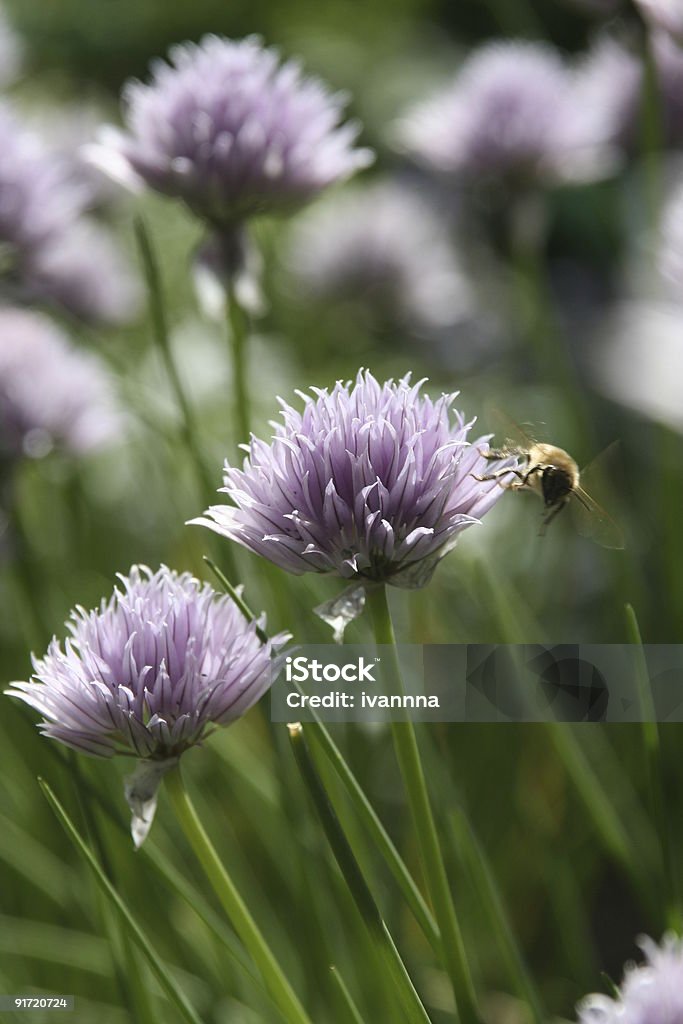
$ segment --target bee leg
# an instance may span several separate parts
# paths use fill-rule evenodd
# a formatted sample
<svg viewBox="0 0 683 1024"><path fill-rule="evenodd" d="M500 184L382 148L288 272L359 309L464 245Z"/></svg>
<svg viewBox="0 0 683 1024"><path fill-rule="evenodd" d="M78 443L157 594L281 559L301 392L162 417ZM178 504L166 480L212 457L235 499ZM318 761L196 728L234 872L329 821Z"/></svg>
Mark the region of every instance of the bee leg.
<svg viewBox="0 0 683 1024"><path fill-rule="evenodd" d="M530 478L535 474L543 474L544 467L540 465L534 465L524 473L523 472L520 476L523 485L530 486L529 483Z"/></svg>
<svg viewBox="0 0 683 1024"><path fill-rule="evenodd" d="M547 527L568 503L568 498L565 499L556 504L545 516L543 520L540 532L540 536L544 534Z"/></svg>
<svg viewBox="0 0 683 1024"><path fill-rule="evenodd" d="M495 480L498 480L502 477L508 475L514 475L522 482L519 484L500 485L509 487L524 486L524 474L519 470L511 468L504 468L498 470L493 473L482 476L475 474L471 474L474 479L480 482Z"/></svg>
<svg viewBox="0 0 683 1024"><path fill-rule="evenodd" d="M489 449L485 451L479 450L480 455L485 459L492 461L510 457L510 455L517 454L506 449Z"/></svg>

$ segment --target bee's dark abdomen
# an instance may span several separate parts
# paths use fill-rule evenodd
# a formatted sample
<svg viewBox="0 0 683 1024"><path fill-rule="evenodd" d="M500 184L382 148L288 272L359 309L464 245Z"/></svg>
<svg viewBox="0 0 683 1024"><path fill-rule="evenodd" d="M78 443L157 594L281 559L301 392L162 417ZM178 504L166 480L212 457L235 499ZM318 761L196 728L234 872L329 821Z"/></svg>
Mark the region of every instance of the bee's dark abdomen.
<svg viewBox="0 0 683 1024"><path fill-rule="evenodd" d="M566 498L572 492L572 480L569 474L564 470L551 465L544 468L542 473L541 480L542 493L545 506L550 508L555 506Z"/></svg>

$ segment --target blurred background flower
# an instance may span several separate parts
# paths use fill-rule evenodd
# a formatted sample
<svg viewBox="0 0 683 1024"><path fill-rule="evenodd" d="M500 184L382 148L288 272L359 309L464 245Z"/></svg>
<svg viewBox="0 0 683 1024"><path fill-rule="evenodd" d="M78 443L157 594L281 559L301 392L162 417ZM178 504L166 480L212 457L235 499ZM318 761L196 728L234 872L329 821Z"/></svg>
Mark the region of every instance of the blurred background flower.
<svg viewBox="0 0 683 1024"><path fill-rule="evenodd" d="M632 963L628 966L617 998L595 995L590 996L579 1006L579 1018L580 1024L661 1024L674 1024L683 1017L683 948L680 938L669 933L659 946L651 938L643 937L639 944L646 957L645 963L638 966Z"/></svg>
<svg viewBox="0 0 683 1024"><path fill-rule="evenodd" d="M406 114L398 129L398 138L409 152L438 172L463 177L471 182L497 178L519 187L535 183L590 180L601 177L609 163L609 130L594 108L581 105L575 91L575 76L559 54L546 44L517 41L500 41L488 44L468 57L451 85Z"/></svg>
<svg viewBox="0 0 683 1024"><path fill-rule="evenodd" d="M637 0L637 4L645 17L654 26L663 29L679 40L683 42L683 9L677 0Z"/></svg>
<svg viewBox="0 0 683 1024"><path fill-rule="evenodd" d="M0 444L4 453L14 457L41 457L55 447L68 454L79 455L120 439L123 427L123 416L116 398L112 379L103 362L92 353L76 350L61 331L45 317L30 311L5 307L0 310Z"/></svg>
<svg viewBox="0 0 683 1024"><path fill-rule="evenodd" d="M0 109L0 137L3 143L0 158L0 288L15 301L27 295L94 322L129 322L139 309L139 288L114 240L104 228L84 215L92 199L87 183L78 177L69 161L50 151L35 133L22 127L17 114L4 104Z"/></svg>
<svg viewBox="0 0 683 1024"><path fill-rule="evenodd" d="M294 279L289 287L303 289L306 301L322 304L332 303L362 306L382 324L393 330L413 331L420 335L432 335L443 330L451 330L472 314L473 293L450 239L444 210L441 214L416 188L390 181L381 181L367 186L348 189L341 195L319 203L295 221L283 260Z"/></svg>

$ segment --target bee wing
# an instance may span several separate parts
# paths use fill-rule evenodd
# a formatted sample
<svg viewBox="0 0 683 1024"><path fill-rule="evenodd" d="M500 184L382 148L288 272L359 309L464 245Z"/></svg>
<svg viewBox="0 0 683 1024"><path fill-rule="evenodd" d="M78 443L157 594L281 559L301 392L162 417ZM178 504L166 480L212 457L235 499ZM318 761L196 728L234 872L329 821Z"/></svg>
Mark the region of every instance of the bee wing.
<svg viewBox="0 0 683 1024"><path fill-rule="evenodd" d="M533 429L531 424L519 424L506 413L496 407L492 406L486 409L486 422L491 424L495 431L496 438L503 439L500 444L492 443L491 447L505 449L520 453L528 450L536 443L536 439L531 436L525 428Z"/></svg>
<svg viewBox="0 0 683 1024"><path fill-rule="evenodd" d="M624 535L620 526L591 495L586 488L601 495L605 488L605 463L612 459L618 448L618 442L614 442L601 453L581 472L580 477L582 486L577 486L573 493L576 500L572 503L579 533L591 538L605 548L621 550L625 547Z"/></svg>

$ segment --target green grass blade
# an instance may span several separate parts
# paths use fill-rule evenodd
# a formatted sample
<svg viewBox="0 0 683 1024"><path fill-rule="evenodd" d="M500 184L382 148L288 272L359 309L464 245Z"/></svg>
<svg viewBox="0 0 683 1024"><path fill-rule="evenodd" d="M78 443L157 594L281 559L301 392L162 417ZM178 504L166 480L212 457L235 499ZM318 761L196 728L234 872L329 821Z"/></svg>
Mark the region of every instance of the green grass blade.
<svg viewBox="0 0 683 1024"><path fill-rule="evenodd" d="M631 643L635 649L635 673L641 711L641 723L652 814L661 844L661 857L666 895L668 925L679 932L683 923L677 862L673 846L669 817L667 813L662 766L660 736L647 664L637 617L631 604L626 606L627 627Z"/></svg>
<svg viewBox="0 0 683 1024"><path fill-rule="evenodd" d="M312 712L314 720L307 724L306 731L334 769L346 789L354 809L384 860L423 933L438 956L441 952L441 938L436 922L416 883L370 802L329 732L316 713Z"/></svg>
<svg viewBox="0 0 683 1024"><path fill-rule="evenodd" d="M375 942L394 984L405 1013L405 1019L412 1024L429 1024L429 1019L375 900L357 862L314 766L308 750L302 726L298 724L288 726L293 753L323 828L346 883L365 925Z"/></svg>
<svg viewBox="0 0 683 1024"><path fill-rule="evenodd" d="M75 847L83 857L91 870L99 886L118 913L132 940L146 959L162 989L184 1018L192 1024L202 1024L201 1020L174 978L168 967L155 952L149 940L130 912L125 904L106 876L89 847L82 838L65 810L49 786L43 779L39 779L39 784L57 818Z"/></svg>
<svg viewBox="0 0 683 1024"><path fill-rule="evenodd" d="M365 1024L361 1015L342 976L336 966L333 965L330 969L336 990L339 995L339 1002L343 1009L344 1018L339 1020L339 1024Z"/></svg>
<svg viewBox="0 0 683 1024"><path fill-rule="evenodd" d="M512 984L521 998L528 1006L535 1024L542 1024L546 1019L535 984L528 970L508 917L503 900L488 859L466 816L460 809L456 809L451 816L451 824L455 839L455 845L461 859L473 880L475 889L482 908L489 920L492 933L496 936Z"/></svg>

